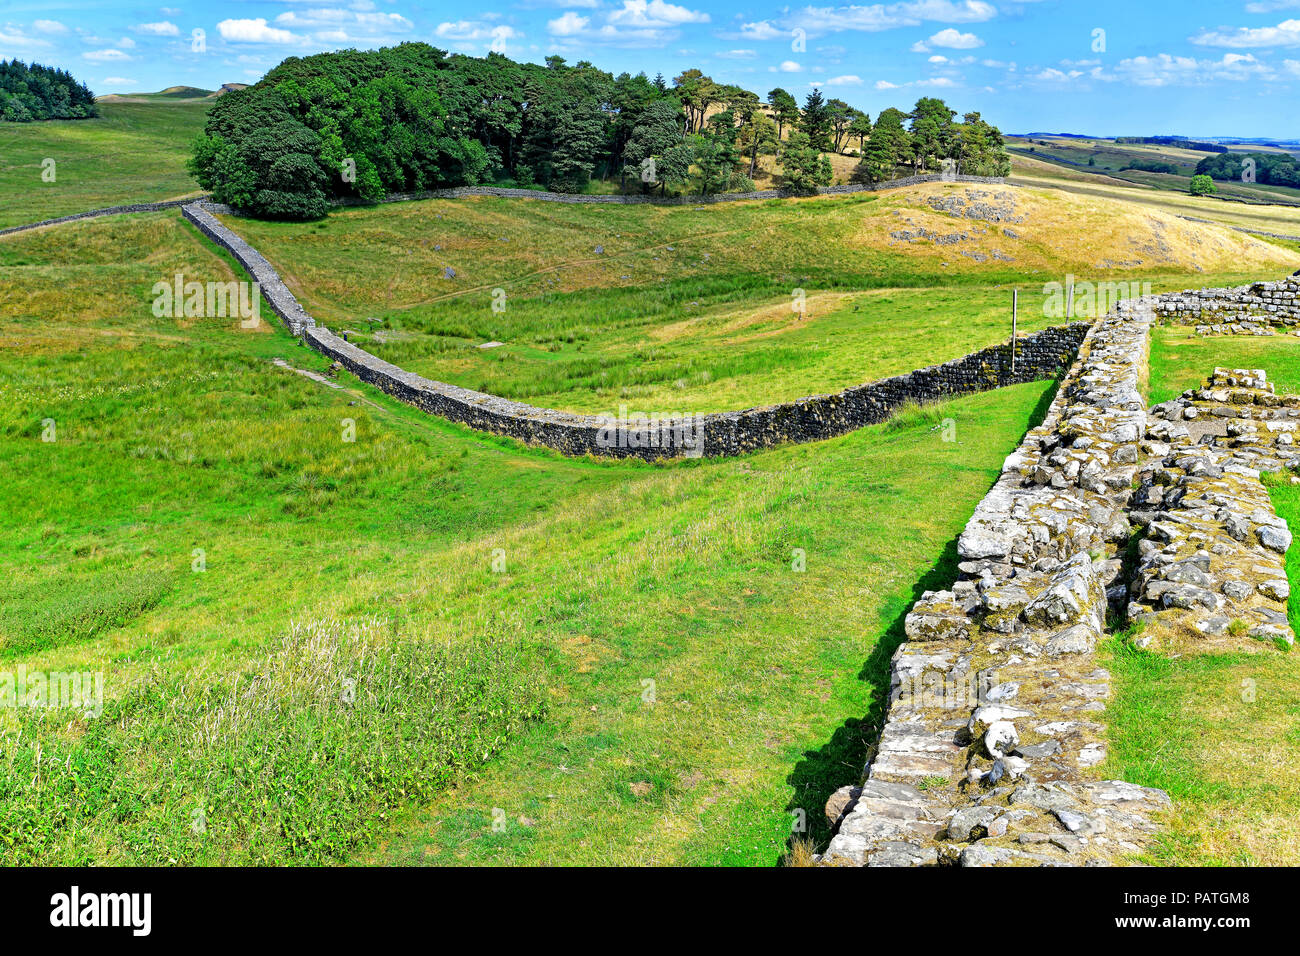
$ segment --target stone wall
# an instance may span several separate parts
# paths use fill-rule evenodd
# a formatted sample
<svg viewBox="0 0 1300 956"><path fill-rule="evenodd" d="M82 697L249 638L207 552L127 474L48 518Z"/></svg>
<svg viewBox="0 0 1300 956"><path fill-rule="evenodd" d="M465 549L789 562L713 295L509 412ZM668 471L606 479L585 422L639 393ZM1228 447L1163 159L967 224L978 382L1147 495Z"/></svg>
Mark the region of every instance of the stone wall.
<svg viewBox="0 0 1300 956"><path fill-rule="evenodd" d="M320 326L303 309L265 258L198 203L184 207L185 218L233 255L259 283L272 310L311 347L337 361L362 380L422 410L482 430L553 448L566 454L653 459L683 456L730 456L790 442L821 440L885 420L899 407L910 402L933 402L954 396L1054 376L1067 367L1088 329L1087 322L1055 327L1017 339L1014 371L1009 343L987 348L953 361L826 395L818 395L767 407L650 422L628 422L545 409L423 378L388 363Z"/></svg>
<svg viewBox="0 0 1300 956"><path fill-rule="evenodd" d="M1128 610L1130 620L1150 625L1139 640L1177 640L1180 634L1213 640L1240 636L1295 643L1287 612L1289 593L1284 557L1293 539L1286 522L1275 513L1260 473L1300 470L1300 450L1294 439L1300 423L1300 396L1276 396L1263 370L1216 369L1208 385L1151 409L1151 459L1142 474L1131 517L1147 532L1139 544L1139 559Z"/></svg>
<svg viewBox="0 0 1300 956"><path fill-rule="evenodd" d="M196 199L183 199L162 202L125 205L97 209L46 220L38 222L0 229L0 236L38 228L84 219L113 215L158 211L194 203Z"/></svg>
<svg viewBox="0 0 1300 956"><path fill-rule="evenodd" d="M1295 643L1286 613L1285 553L1292 539L1260 479L1261 472L1300 469L1294 436L1300 427L1300 397L1276 397L1261 370L1216 369L1208 385L1146 411L1138 389L1147 365L1148 332L1155 316L1180 312L1188 293L1126 301L1089 332L1046 417L1007 459L996 485L977 507L958 543L960 577L948 590L924 593L905 619L906 642L894 653L888 718L861 784L839 790L826 808L835 830L823 861L864 865L1084 865L1125 863L1148 843L1171 800L1161 791L1092 775L1107 753L1102 715L1110 694L1110 675L1093 658L1108 618L1133 625L1137 645L1174 651L1192 642L1217 649ZM1244 308L1277 301L1289 282L1199 293L1195 301Z"/></svg>
<svg viewBox="0 0 1300 956"><path fill-rule="evenodd" d="M1190 290L1155 297L1157 314L1161 319L1178 324L1196 325L1202 333L1219 334L1249 332L1261 325L1267 327L1300 327L1300 273L1283 280L1268 282L1259 282L1237 288Z"/></svg>
<svg viewBox="0 0 1300 956"><path fill-rule="evenodd" d="M194 202L182 206L182 215L211 240L228 251L260 286L264 299L293 335L302 336L306 330L315 326L315 321L301 306L275 270L262 255L238 235L221 224L208 210L204 202Z"/></svg>

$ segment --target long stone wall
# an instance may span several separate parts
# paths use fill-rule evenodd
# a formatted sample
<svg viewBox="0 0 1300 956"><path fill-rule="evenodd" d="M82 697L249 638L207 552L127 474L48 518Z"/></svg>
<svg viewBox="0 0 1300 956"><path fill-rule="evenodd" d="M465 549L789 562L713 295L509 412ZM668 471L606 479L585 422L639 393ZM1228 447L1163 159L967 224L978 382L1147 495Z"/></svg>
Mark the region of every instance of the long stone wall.
<svg viewBox="0 0 1300 956"><path fill-rule="evenodd" d="M318 325L302 307L264 257L198 203L183 207L184 216L216 243L227 249L256 279L273 311L314 349L335 360L364 381L424 411L482 430L553 448L566 454L653 459L682 456L729 456L792 442L818 441L885 420L899 407L910 402L932 402L963 394L1052 377L1068 366L1088 330L1087 322L1055 327L1017 339L1013 366L1010 343L987 348L956 360L827 395L818 395L772 406L689 417L625 421L540 408L424 378L388 363Z"/></svg>
<svg viewBox="0 0 1300 956"><path fill-rule="evenodd" d="M196 199L182 199L161 202L124 205L96 209L32 223L0 229L0 236L85 219L113 215L158 211L194 203Z"/></svg>
<svg viewBox="0 0 1300 956"><path fill-rule="evenodd" d="M182 206L182 215L212 241L228 251L260 286L264 298L276 315L282 320L293 335L302 337L306 330L315 326L315 320L306 312L269 262L255 249L237 234L223 226L205 207L206 203L194 202Z"/></svg>

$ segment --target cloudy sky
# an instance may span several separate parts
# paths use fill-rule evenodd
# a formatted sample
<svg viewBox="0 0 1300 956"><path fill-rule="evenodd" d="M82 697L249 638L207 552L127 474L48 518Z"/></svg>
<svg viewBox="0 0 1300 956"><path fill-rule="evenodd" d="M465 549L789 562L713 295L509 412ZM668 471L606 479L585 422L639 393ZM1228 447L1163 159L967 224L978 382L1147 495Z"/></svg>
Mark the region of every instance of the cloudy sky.
<svg viewBox="0 0 1300 956"><path fill-rule="evenodd" d="M491 48L530 62L555 53L611 70L674 76L691 66L763 94L778 85L802 98L814 85L874 114L888 105L907 107L920 95L940 95L959 111L977 109L1007 132L1068 131L1102 134L1163 134L1298 137L1300 131L1300 0L1020 0L930 0L866 5L784 6L756 0L517 0L489 0L468 4L437 0L210 0L166 6L59 0L7 0L0 16L0 55L66 67L98 93L149 91L180 84L212 88L229 81L252 82L284 57L349 47L376 47L413 39L480 56Z"/></svg>

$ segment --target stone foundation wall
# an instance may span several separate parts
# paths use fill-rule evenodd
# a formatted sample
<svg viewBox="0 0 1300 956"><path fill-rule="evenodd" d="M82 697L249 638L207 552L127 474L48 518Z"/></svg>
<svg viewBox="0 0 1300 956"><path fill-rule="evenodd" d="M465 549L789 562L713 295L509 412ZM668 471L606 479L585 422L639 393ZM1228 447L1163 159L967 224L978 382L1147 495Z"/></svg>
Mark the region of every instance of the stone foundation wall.
<svg viewBox="0 0 1300 956"><path fill-rule="evenodd" d="M1200 331L1212 334L1224 334L1254 331L1258 326L1287 328L1300 326L1300 274L1283 280L1268 282L1259 282L1237 288L1190 290L1155 297L1157 314L1161 319L1179 324L1196 325Z"/></svg>
<svg viewBox="0 0 1300 956"><path fill-rule="evenodd" d="M1178 639L1181 634L1212 639L1243 637L1295 643L1287 612L1289 591L1284 558L1293 538L1285 520L1276 515L1260 474L1300 469L1300 450L1294 439L1300 424L1300 396L1276 396L1263 370L1235 370L1218 368L1207 385L1151 409L1152 455L1134 499L1133 520L1145 529L1128 610L1130 620L1150 625L1138 640Z"/></svg>
<svg viewBox="0 0 1300 956"><path fill-rule="evenodd" d="M791 442L821 440L884 421L903 404L939 401L958 395L1053 377L1068 366L1088 330L1087 322L1055 327L1018 338L1013 369L1010 344L989 347L956 360L827 395L812 396L768 407L638 423L540 408L439 382L404 371L321 327L300 305L265 258L198 203L184 208L184 216L216 243L227 249L254 276L272 310L313 348L340 363L360 379L424 411L482 430L553 448L566 454L653 459L687 456L730 456Z"/></svg>
<svg viewBox="0 0 1300 956"><path fill-rule="evenodd" d="M905 619L906 642L894 653L888 719L862 783L836 792L826 811L836 829L823 861L867 865L1084 865L1124 863L1149 841L1171 800L1161 791L1092 775L1107 753L1102 715L1110 694L1110 674L1093 659L1108 618L1134 624L1137 645L1173 650L1190 641L1225 648L1295 641L1286 614L1285 556L1292 534L1272 506L1260 473L1300 468L1294 437L1300 426L1300 397L1274 396L1262 370L1217 369L1208 386L1146 411L1138 389L1146 370L1149 329L1155 316L1177 311L1186 293L1124 302L1088 335L1043 424L1029 432L959 537L960 577L949 590L925 593ZM1259 294L1259 285L1236 290L1207 290L1197 301L1228 304L1239 294L1244 309L1276 298Z"/></svg>

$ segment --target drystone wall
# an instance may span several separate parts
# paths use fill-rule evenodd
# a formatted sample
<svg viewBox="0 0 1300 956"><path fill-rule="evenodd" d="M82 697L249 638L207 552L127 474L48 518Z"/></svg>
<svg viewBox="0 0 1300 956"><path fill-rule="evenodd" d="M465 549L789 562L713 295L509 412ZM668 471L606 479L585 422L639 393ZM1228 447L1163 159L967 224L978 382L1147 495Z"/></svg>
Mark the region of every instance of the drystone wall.
<svg viewBox="0 0 1300 956"><path fill-rule="evenodd" d="M1125 301L1088 334L1045 419L1006 460L998 482L976 509L958 542L960 577L949 590L925 593L905 618L906 642L894 653L888 718L861 785L842 788L826 806L836 832L822 858L825 863L885 866L932 865L1107 865L1126 862L1148 843L1171 800L1160 790L1094 776L1107 751L1101 714L1110 695L1110 675L1093 657L1109 619L1132 623L1140 646L1175 647L1185 641L1295 643L1287 621L1284 558L1292 534L1272 506L1260 473L1300 467L1294 436L1300 425L1300 398L1274 396L1262 370L1216 369L1209 385L1147 411L1138 390L1146 369L1148 334L1153 320L1186 300L1184 294ZM1258 295L1257 286L1237 290L1206 290L1204 302ZM1124 560L1135 543L1138 557L1132 568Z"/></svg>
<svg viewBox="0 0 1300 956"><path fill-rule="evenodd" d="M184 215L212 240L225 248L254 276L273 311L313 348L336 361L364 381L424 411L482 430L553 448L566 454L653 459L686 456L730 456L791 442L820 440L886 420L899 406L911 402L931 402L973 392L1052 377L1068 366L1088 330L1087 322L1054 327L1017 339L1013 364L1010 343L984 349L959 359L828 395L818 395L767 407L694 416L616 418L573 414L533 406L431 380L400 369L318 325L302 307L264 257L199 204L184 207Z"/></svg>
<svg viewBox="0 0 1300 956"><path fill-rule="evenodd" d="M17 226L0 229L0 236L79 220L104 216L155 211L183 206L194 203L195 199L187 199L109 207L72 214L65 216Z"/></svg>
<svg viewBox="0 0 1300 956"><path fill-rule="evenodd" d="M182 214L213 242L229 251L259 285L265 300L294 336L302 336L306 330L315 326L315 321L301 306L270 263L255 249L238 235L221 224L208 210L205 202L193 202L182 207Z"/></svg>

